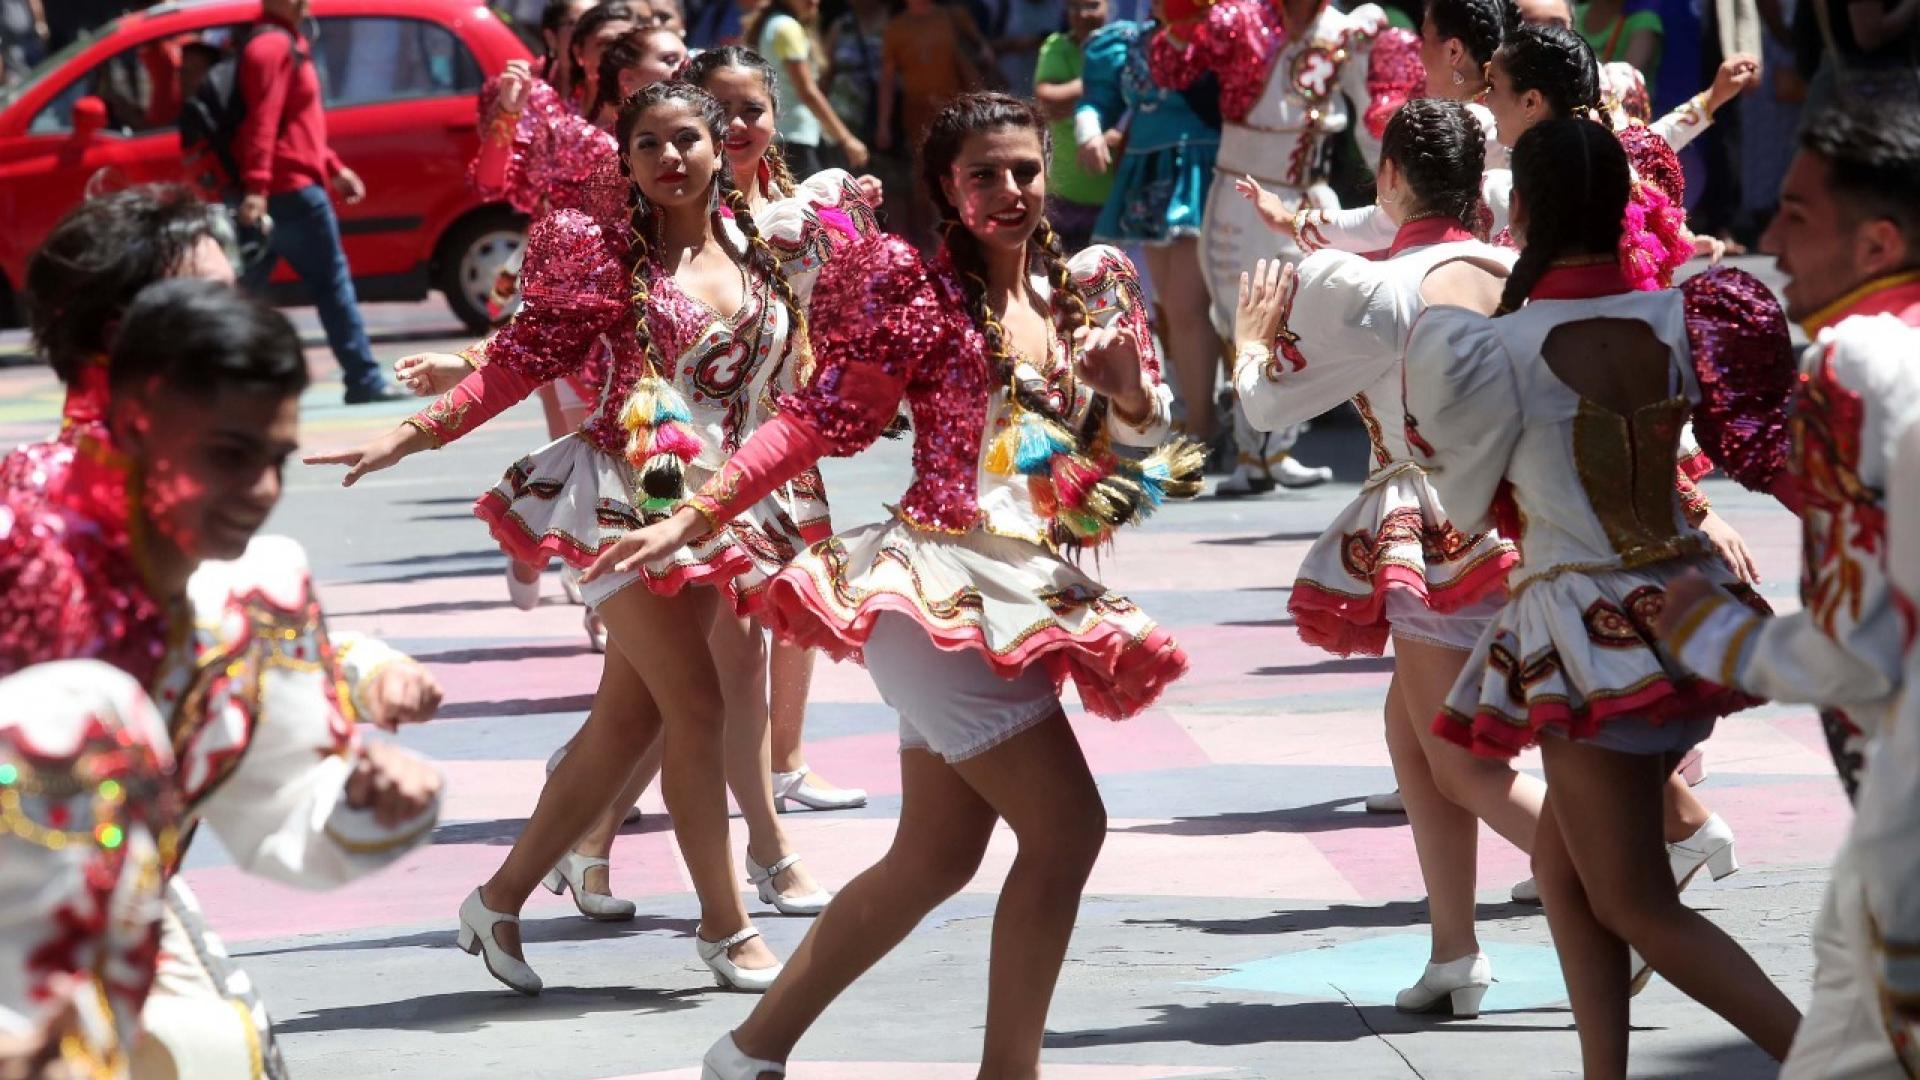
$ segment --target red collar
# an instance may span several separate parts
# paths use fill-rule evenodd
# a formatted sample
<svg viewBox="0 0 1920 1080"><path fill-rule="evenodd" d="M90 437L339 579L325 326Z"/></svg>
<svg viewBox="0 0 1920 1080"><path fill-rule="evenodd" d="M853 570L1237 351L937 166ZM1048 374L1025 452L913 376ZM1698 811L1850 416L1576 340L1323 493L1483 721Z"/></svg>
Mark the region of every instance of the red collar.
<svg viewBox="0 0 1920 1080"><path fill-rule="evenodd" d="M1820 330L1854 316L1894 315L1908 326L1920 327L1920 271L1910 271L1876 279L1847 294L1801 323L1809 337L1816 336Z"/></svg>
<svg viewBox="0 0 1920 1080"><path fill-rule="evenodd" d="M1556 265L1547 270L1529 292L1528 300L1589 299L1622 294L1636 291L1616 259L1608 258L1603 261L1577 265Z"/></svg>
<svg viewBox="0 0 1920 1080"><path fill-rule="evenodd" d="M1475 239L1475 235L1457 220L1450 217L1431 217L1404 223L1399 228L1386 254L1386 258L1392 258L1411 248L1471 240Z"/></svg>
<svg viewBox="0 0 1920 1080"><path fill-rule="evenodd" d="M104 423L108 400L108 370L106 356L95 356L83 361L67 391L62 412L62 427L64 431L78 426Z"/></svg>

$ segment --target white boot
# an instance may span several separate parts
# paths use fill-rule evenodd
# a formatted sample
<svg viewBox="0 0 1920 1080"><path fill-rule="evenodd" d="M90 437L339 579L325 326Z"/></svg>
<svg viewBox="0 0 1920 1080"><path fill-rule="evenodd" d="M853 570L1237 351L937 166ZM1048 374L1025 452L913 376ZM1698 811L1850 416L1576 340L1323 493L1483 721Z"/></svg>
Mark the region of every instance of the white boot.
<svg viewBox="0 0 1920 1080"><path fill-rule="evenodd" d="M1420 979L1414 986L1400 992L1396 998L1396 1008L1403 1012L1418 1013L1446 1011L1456 1018L1471 1019L1479 1015L1481 1001L1492 982L1490 962L1484 954L1476 953L1445 963L1428 963Z"/></svg>

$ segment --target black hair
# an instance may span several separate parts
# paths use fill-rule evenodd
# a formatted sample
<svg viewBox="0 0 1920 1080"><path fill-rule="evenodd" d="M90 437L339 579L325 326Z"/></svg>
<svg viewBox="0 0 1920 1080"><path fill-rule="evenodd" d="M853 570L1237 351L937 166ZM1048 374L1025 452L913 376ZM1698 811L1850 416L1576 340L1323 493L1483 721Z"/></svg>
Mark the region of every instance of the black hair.
<svg viewBox="0 0 1920 1080"><path fill-rule="evenodd" d="M1802 149L1819 157L1828 165L1829 183L1837 201L1855 221L1886 219L1892 221L1906 238L1910 264L1920 263L1920 109L1908 103L1877 101L1871 104L1841 102L1806 123L1799 138Z"/></svg>
<svg viewBox="0 0 1920 1080"><path fill-rule="evenodd" d="M960 154L969 136L1009 127L1030 129L1040 141L1042 163L1051 160L1050 126L1031 102L1000 93L966 93L950 101L931 123L920 148L921 181L940 218L944 249L961 280L973 320L985 337L998 381L1013 386L1021 407L1059 420L1057 413L1041 396L1029 393L1011 377L1016 361L1004 336L1004 329L987 305L984 256L974 235L961 223L957 208L948 200L941 183ZM1070 273L1060 239L1043 216L1030 244L1042 262L1051 285L1051 308L1056 331L1069 334L1091 322L1084 295ZM1106 399L1098 395L1079 436L1084 446L1105 421Z"/></svg>
<svg viewBox="0 0 1920 1080"><path fill-rule="evenodd" d="M167 279L146 286L128 307L110 357L109 382L115 392L157 378L165 387L205 400L227 390L286 397L300 394L310 383L300 338L288 320L276 310L221 283L200 279Z"/></svg>
<svg viewBox="0 0 1920 1080"><path fill-rule="evenodd" d="M584 114L591 121L598 117L605 106L618 106L622 96L619 76L627 70L636 66L649 55L649 43L655 35L664 34L679 40L671 31L656 27L641 27L615 40L604 49L597 72L596 96Z"/></svg>
<svg viewBox="0 0 1920 1080"><path fill-rule="evenodd" d="M194 191L179 184L139 185L83 201L60 220L30 258L23 283L34 344L64 382L72 380L86 359L107 352L120 317L142 288L173 273L203 237L211 237L231 252L234 232L222 209L202 201Z"/></svg>
<svg viewBox="0 0 1920 1080"><path fill-rule="evenodd" d="M792 358L803 375L811 369L806 315L771 246L759 232L744 193L734 186L722 156L727 118L723 105L701 87L678 78L651 84L622 101L616 129L621 174L629 179L629 260L636 340L652 373L665 375L669 370L651 338L647 320L651 304L650 255L659 240L652 210L632 176L628 150L641 120L648 111L665 103L680 103L695 109L713 142L716 158L712 188L712 229L724 247L728 244L721 213L723 206L746 241L745 250L728 250L735 260L763 282L786 311L790 328L783 354L769 361L779 366Z"/></svg>
<svg viewBox="0 0 1920 1080"><path fill-rule="evenodd" d="M1487 65L1502 42L1504 26L1511 20L1512 0L1429 0L1426 11L1440 39L1459 39L1477 64Z"/></svg>
<svg viewBox="0 0 1920 1080"><path fill-rule="evenodd" d="M1496 53L1495 60L1507 74L1516 94L1531 90L1540 92L1556 117L1562 118L1599 110L1601 103L1599 69L1596 57L1588 43L1570 28L1549 24L1527 24L1514 31Z"/></svg>
<svg viewBox="0 0 1920 1080"><path fill-rule="evenodd" d="M540 17L539 24L543 37L547 34L557 34L577 0L547 0Z"/></svg>
<svg viewBox="0 0 1920 1080"><path fill-rule="evenodd" d="M726 45L704 50L689 61L683 77L687 81L707 90L707 82L715 73L728 69L740 69L754 72L761 80L775 116L781 111L776 74L770 62L759 52L741 45ZM790 195L798 188L777 141L769 145L763 157L780 195Z"/></svg>
<svg viewBox="0 0 1920 1080"><path fill-rule="evenodd" d="M621 21L633 22L638 29L640 21L631 6L622 0L608 0L589 9L576 21L569 43L569 53L564 59L568 73L568 85L575 90L584 86L587 74L585 66L580 60L578 53L581 44L589 39L606 24Z"/></svg>
<svg viewBox="0 0 1920 1080"><path fill-rule="evenodd" d="M1511 154L1515 198L1525 212L1525 242L1504 288L1498 314L1519 309L1541 277L1557 259L1583 255L1617 257L1633 179L1625 150L1611 130L1587 118L1558 118L1537 123L1518 139Z"/></svg>
<svg viewBox="0 0 1920 1080"><path fill-rule="evenodd" d="M1419 201L1420 208L1454 218L1470 229L1476 225L1479 213L1485 152L1484 131L1473 113L1461 102L1438 99L1417 99L1404 104L1389 121L1382 138L1381 160L1393 162Z"/></svg>

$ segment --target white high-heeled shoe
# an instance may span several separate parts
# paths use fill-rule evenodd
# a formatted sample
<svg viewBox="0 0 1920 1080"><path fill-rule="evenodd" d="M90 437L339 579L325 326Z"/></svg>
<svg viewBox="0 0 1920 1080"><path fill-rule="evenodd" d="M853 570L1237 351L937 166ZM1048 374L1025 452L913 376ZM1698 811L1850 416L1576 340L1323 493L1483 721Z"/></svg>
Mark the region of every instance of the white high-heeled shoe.
<svg viewBox="0 0 1920 1080"><path fill-rule="evenodd" d="M1738 871L1739 865L1734 850L1734 833L1720 816L1714 813L1693 835L1683 841L1667 845L1673 874L1680 890L1684 891L1703 866L1708 869L1714 880L1720 880Z"/></svg>
<svg viewBox="0 0 1920 1080"><path fill-rule="evenodd" d="M761 994L770 988L784 969L784 964L777 963L769 968L741 968L728 957L729 948L762 935L756 928L749 926L717 942L710 942L696 934L696 952L715 977L717 985L724 989L734 989Z"/></svg>
<svg viewBox="0 0 1920 1080"><path fill-rule="evenodd" d="M566 754L568 746L564 744L550 755L545 767L546 776L551 777ZM643 812L637 800L628 810L623 817L623 824L634 824L642 820Z"/></svg>
<svg viewBox="0 0 1920 1080"><path fill-rule="evenodd" d="M825 910L832 897L830 893L823 889L796 896L780 894L773 879L799 862L802 856L792 853L776 861L771 867L761 868L749 853L744 859L748 881L756 887L758 897L762 903L771 904L783 915L814 916Z"/></svg>
<svg viewBox="0 0 1920 1080"><path fill-rule="evenodd" d="M556 895L571 891L576 907L584 917L599 921L622 921L632 919L638 909L633 901L586 890L584 882L586 872L596 867L609 867L608 858L582 856L570 850L543 879L543 886Z"/></svg>
<svg viewBox="0 0 1920 1080"><path fill-rule="evenodd" d="M1366 812L1370 814L1402 814L1406 812L1404 802L1399 789L1390 792L1380 793L1367 796L1363 805Z"/></svg>
<svg viewBox="0 0 1920 1080"><path fill-rule="evenodd" d="M1456 1018L1473 1019L1479 1015L1481 1002L1492 981L1490 962L1484 954L1477 953L1444 963L1428 963L1418 983L1397 995L1395 1005L1398 1010L1411 1013L1446 1011Z"/></svg>
<svg viewBox="0 0 1920 1080"><path fill-rule="evenodd" d="M596 653L604 654L607 650L607 631L603 622L591 607L585 609L583 620L583 625L589 639L590 647Z"/></svg>
<svg viewBox="0 0 1920 1080"><path fill-rule="evenodd" d="M577 606L585 606L578 582L579 572L564 562L561 567L561 580L564 594L570 603Z"/></svg>
<svg viewBox="0 0 1920 1080"><path fill-rule="evenodd" d="M834 810L856 808L866 805L869 795L864 789L850 788L833 789L815 786L806 782L811 769L803 762L797 770L786 772L776 771L772 773L772 786L777 813L786 813L789 799L812 810Z"/></svg>
<svg viewBox="0 0 1920 1080"><path fill-rule="evenodd" d="M785 1064L750 1057L740 1050L730 1031L713 1045L703 1058L701 1080L761 1080L762 1076L769 1073L783 1077L787 1074Z"/></svg>
<svg viewBox="0 0 1920 1080"><path fill-rule="evenodd" d="M537 996L543 987L542 980L525 962L508 954L493 937L494 926L503 923L519 924L519 916L494 912L485 906L477 887L462 904L459 913L458 946L470 954L480 955L488 971L496 980L525 995Z"/></svg>

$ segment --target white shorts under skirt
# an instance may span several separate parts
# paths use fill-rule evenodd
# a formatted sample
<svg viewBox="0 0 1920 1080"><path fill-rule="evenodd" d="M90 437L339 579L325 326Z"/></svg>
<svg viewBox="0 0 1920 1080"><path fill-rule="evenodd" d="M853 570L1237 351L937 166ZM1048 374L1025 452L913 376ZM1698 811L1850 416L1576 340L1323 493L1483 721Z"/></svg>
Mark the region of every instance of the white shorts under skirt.
<svg viewBox="0 0 1920 1080"><path fill-rule="evenodd" d="M925 750L951 764L985 752L1059 710L1054 681L1044 667L1034 665L1012 680L999 677L979 654L971 650L950 652L936 646L917 622L903 615L889 612L879 615L864 648L864 661L883 700L900 715L900 748Z"/></svg>
<svg viewBox="0 0 1920 1080"><path fill-rule="evenodd" d="M1386 593L1385 610L1392 634L1421 642L1469 652L1477 645L1480 636L1506 602L1505 594L1497 591L1448 614L1433 611L1419 596L1404 588L1389 588Z"/></svg>

